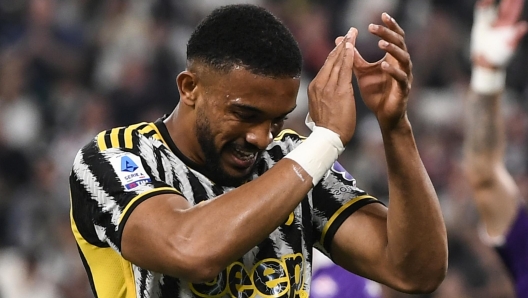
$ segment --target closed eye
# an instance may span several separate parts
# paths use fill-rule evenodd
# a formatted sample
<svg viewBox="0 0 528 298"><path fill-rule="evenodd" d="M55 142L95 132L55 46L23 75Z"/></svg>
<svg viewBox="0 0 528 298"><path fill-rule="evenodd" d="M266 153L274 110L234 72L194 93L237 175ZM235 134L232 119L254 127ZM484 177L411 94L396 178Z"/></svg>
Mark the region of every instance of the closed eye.
<svg viewBox="0 0 528 298"><path fill-rule="evenodd" d="M244 122L251 122L258 121L259 116L254 113L250 113L237 111L235 111L232 113L236 116L235 117Z"/></svg>

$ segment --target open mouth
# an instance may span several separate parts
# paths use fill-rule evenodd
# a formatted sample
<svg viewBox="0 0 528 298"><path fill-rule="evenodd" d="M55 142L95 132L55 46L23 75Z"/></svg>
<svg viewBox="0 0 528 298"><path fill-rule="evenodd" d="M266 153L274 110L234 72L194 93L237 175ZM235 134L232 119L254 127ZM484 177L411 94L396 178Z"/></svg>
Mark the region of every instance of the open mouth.
<svg viewBox="0 0 528 298"><path fill-rule="evenodd" d="M234 146L232 151L232 155L234 158L235 165L240 168L247 168L251 166L252 166L256 159L258 154L259 153L253 150L245 150L243 147L239 146Z"/></svg>

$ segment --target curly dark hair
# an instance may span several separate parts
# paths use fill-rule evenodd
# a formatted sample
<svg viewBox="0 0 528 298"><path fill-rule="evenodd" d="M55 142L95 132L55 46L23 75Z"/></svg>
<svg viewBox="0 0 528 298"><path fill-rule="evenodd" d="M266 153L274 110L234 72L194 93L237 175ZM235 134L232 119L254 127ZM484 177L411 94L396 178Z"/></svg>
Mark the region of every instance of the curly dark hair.
<svg viewBox="0 0 528 298"><path fill-rule="evenodd" d="M292 34L280 20L264 8L258 6L246 4L239 4L219 7L201 21L192 34L187 44L187 58L188 62L199 61L221 71L229 71L236 66L241 66L255 74L273 77L297 77L301 74L302 62L302 57L299 47Z"/></svg>

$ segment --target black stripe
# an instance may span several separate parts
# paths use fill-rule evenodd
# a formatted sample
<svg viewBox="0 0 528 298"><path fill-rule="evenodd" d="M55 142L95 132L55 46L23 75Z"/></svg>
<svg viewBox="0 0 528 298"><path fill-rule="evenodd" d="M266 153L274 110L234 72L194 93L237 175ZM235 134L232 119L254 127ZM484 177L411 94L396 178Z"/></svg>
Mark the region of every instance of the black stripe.
<svg viewBox="0 0 528 298"><path fill-rule="evenodd" d="M331 254L331 250L332 242L336 232L345 220L352 214L362 207L369 204L374 203L378 203L382 204L381 202L373 198L366 198L368 199L363 199L353 204L341 212L328 229L326 233L323 245L326 250Z"/></svg>
<svg viewBox="0 0 528 298"><path fill-rule="evenodd" d="M212 186L212 190L215 196L216 197L221 195L224 194L224 188L216 184L215 184Z"/></svg>
<svg viewBox="0 0 528 298"><path fill-rule="evenodd" d="M125 129L124 127L120 127L118 133L118 138L119 148L125 149L125 137L124 135Z"/></svg>
<svg viewBox="0 0 528 298"><path fill-rule="evenodd" d="M77 248L83 265L87 274L90 286L95 298L98 298L98 295L95 286L92 273L91 270L83 253L78 244L77 247Z"/></svg>
<svg viewBox="0 0 528 298"><path fill-rule="evenodd" d="M177 297L180 291L180 280L176 278L166 275L164 275L163 279L163 283L159 283L160 289L161 294L160 297Z"/></svg>
<svg viewBox="0 0 528 298"><path fill-rule="evenodd" d="M140 269L140 287L139 292L140 290L140 295L139 297L143 298L147 298L150 296L147 296L146 289L147 278L149 274L149 272L148 271L144 269Z"/></svg>
<svg viewBox="0 0 528 298"><path fill-rule="evenodd" d="M93 146L83 148L83 159L89 170L95 178L97 182L106 193L112 195L112 199L123 209L128 203L127 199L120 196L113 196L124 191L124 188L112 165L103 154L97 151ZM133 192L128 199L136 196Z"/></svg>
<svg viewBox="0 0 528 298"><path fill-rule="evenodd" d="M104 141L107 148L111 148L113 147L111 141L111 137L110 137L112 130L107 130L104 135Z"/></svg>
<svg viewBox="0 0 528 298"><path fill-rule="evenodd" d="M145 123L140 125L130 132L131 134L132 147L130 151L132 152L136 152L136 153L138 152L139 134L140 136L139 130L147 126L148 124L149 123Z"/></svg>
<svg viewBox="0 0 528 298"><path fill-rule="evenodd" d="M148 126L150 123L145 123L140 125L133 131L137 131L139 134L139 130L140 130Z"/></svg>
<svg viewBox="0 0 528 298"><path fill-rule="evenodd" d="M269 237L267 238L266 238L260 243L258 245L259 250L255 257L256 259L255 263L259 261L259 260L263 260L269 258L277 259L278 257L274 250L275 245L274 241L272 241Z"/></svg>
<svg viewBox="0 0 528 298"><path fill-rule="evenodd" d="M83 149L83 157L86 164L98 183L106 193L114 195L108 200L112 200L123 209L133 197L134 197L138 194L132 192L126 193L123 192L123 187L112 166L108 160L93 146L88 146ZM91 204L97 204L97 207L91 210L91 213L82 215L89 218L91 214L93 223L105 228L106 236L120 249L121 242L120 235L116 230L116 226L112 222L112 214L107 211L103 211L102 206L99 206L97 202L90 197ZM115 194L119 194L122 193L124 194L116 197Z"/></svg>
<svg viewBox="0 0 528 298"><path fill-rule="evenodd" d="M272 160L275 162L277 162L281 160L286 155L282 150L282 148L278 145L277 145L268 149L267 152Z"/></svg>
<svg viewBox="0 0 528 298"><path fill-rule="evenodd" d="M187 173L187 177L191 186L195 203L196 204L209 199L205 188L197 177L190 171Z"/></svg>
<svg viewBox="0 0 528 298"><path fill-rule="evenodd" d="M148 138L152 138L153 136L157 134L156 130L153 129L152 131L142 134Z"/></svg>
<svg viewBox="0 0 528 298"><path fill-rule="evenodd" d="M312 248L314 244L315 240L314 235L314 230L312 216L312 210L307 197L301 202L302 212L301 214L302 218L302 225L300 228L302 229L303 233L304 242L307 247L307 252L306 259L307 263L311 264L312 258Z"/></svg>
<svg viewBox="0 0 528 298"><path fill-rule="evenodd" d="M92 199L90 194L82 184L76 174L72 172L70 176L71 206L73 220L81 236L89 243L95 246L102 247L109 247L107 243L100 241L95 230L91 215L102 211L100 207L96 201Z"/></svg>
<svg viewBox="0 0 528 298"><path fill-rule="evenodd" d="M178 172L177 174L176 169L177 168L173 167L170 169L172 172L173 179L172 183L173 187L181 191L181 183L178 177ZM170 181L169 181L166 183L170 183ZM182 194L181 194L182 196L184 195Z"/></svg>
<svg viewBox="0 0 528 298"><path fill-rule="evenodd" d="M155 158L157 163L157 167L156 167L159 174L160 179L164 181L166 180L166 170L163 163L163 159L164 155L166 158L167 151L166 153L164 149L167 148L163 146L159 148L161 149L154 152L155 154Z"/></svg>

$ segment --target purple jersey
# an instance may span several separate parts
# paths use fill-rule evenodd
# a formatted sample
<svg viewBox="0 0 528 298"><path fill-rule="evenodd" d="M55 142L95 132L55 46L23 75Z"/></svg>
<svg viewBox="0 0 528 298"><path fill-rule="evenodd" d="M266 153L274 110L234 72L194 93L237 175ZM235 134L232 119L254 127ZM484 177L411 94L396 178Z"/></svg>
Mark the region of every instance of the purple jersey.
<svg viewBox="0 0 528 298"><path fill-rule="evenodd" d="M318 269L314 274L312 280L312 286L310 296L312 298L348 298L381 298L381 286L375 282L369 280L353 274L336 265L332 264L332 265Z"/></svg>
<svg viewBox="0 0 528 298"><path fill-rule="evenodd" d="M518 298L524 298L528 297L528 214L524 206L519 208L518 214L509 232L506 236L505 243L497 248L496 249L504 263L510 272L513 278Z"/></svg>

